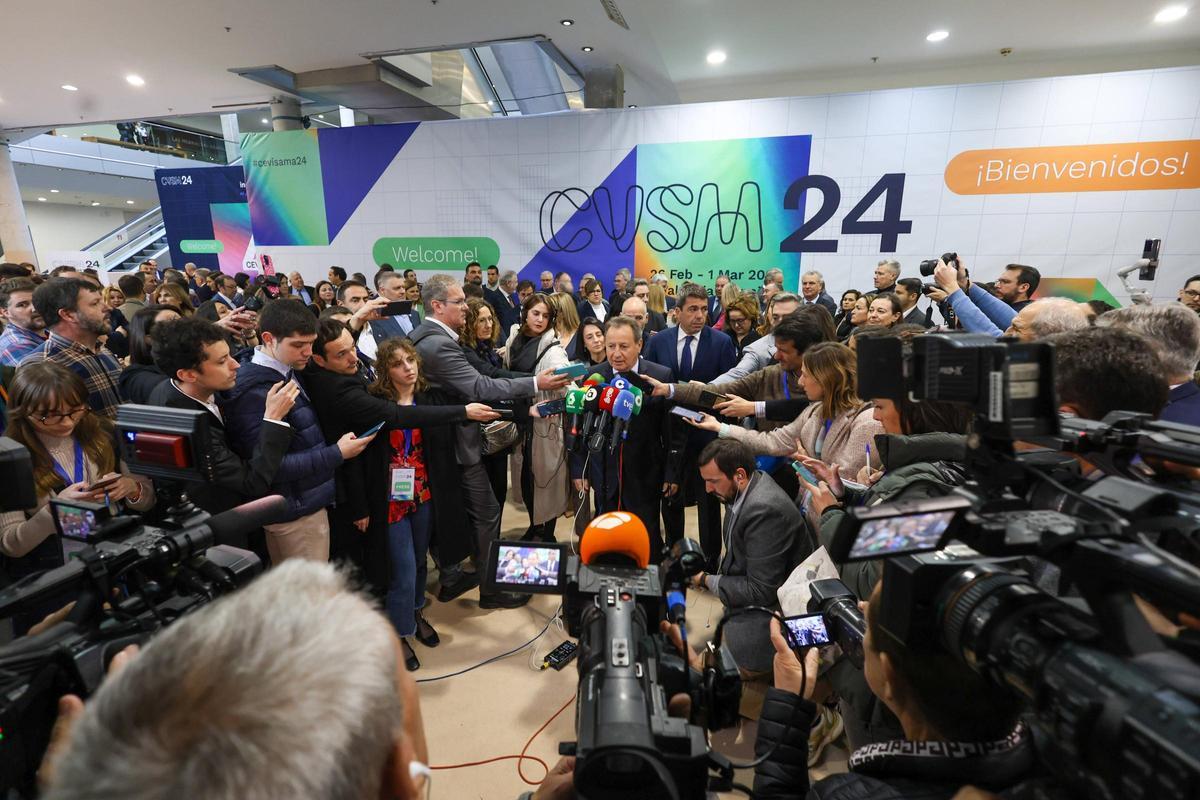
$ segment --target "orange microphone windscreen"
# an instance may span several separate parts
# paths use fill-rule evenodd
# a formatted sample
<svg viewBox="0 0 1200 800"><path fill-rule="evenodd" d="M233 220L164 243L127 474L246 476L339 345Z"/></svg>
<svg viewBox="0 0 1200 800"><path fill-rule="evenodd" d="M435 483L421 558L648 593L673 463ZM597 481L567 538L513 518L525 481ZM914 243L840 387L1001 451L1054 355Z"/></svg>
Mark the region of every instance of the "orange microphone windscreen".
<svg viewBox="0 0 1200 800"><path fill-rule="evenodd" d="M596 516L585 528L580 541L580 556L583 564L592 564L602 557L610 554L625 557L635 563L638 568L646 569L650 559L650 548L649 535L645 524L635 515L625 511L613 511Z"/></svg>

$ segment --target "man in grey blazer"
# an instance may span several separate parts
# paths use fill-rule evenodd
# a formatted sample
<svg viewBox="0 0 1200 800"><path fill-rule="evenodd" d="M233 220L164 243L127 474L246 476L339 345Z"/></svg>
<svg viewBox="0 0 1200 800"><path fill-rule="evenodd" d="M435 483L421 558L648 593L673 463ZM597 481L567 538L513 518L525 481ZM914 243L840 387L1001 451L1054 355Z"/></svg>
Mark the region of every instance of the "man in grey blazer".
<svg viewBox="0 0 1200 800"><path fill-rule="evenodd" d="M756 470L754 455L747 446L737 440L718 439L707 444L697 462L707 490L727 506L722 536L724 551L716 574L700 574L693 578L693 585L716 594L727 611L753 605L778 609L777 591L794 569L815 547L806 532L800 514L794 503L766 473ZM764 673L771 670L775 650L770 640L768 615L760 613L747 613L730 617L724 626L724 641L743 673Z"/></svg>
<svg viewBox="0 0 1200 800"><path fill-rule="evenodd" d="M559 389L569 383L570 377L548 370L528 378L491 378L480 373L467 361L459 343L459 332L465 322L466 300L462 285L450 275L434 275L422 285L422 302L426 312L426 318L409 336L421 357L423 375L430 385L445 392L454 400L464 402L490 402L531 398L539 391ZM458 425L456 433L456 457L461 469L463 503L474 530L477 562L481 570L485 566L491 542L499 537L501 512L481 461L483 444L479 423L467 422ZM439 600L448 601L473 587L477 577L463 573L457 565L441 564ZM480 606L484 608L516 607L528 601L529 595L500 593L488 594L481 590Z"/></svg>

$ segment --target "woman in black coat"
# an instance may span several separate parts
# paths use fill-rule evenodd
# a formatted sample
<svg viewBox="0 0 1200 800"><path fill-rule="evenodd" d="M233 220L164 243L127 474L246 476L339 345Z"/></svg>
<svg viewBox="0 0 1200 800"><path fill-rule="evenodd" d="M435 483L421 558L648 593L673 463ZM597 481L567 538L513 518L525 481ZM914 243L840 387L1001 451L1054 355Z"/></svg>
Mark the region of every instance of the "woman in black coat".
<svg viewBox="0 0 1200 800"><path fill-rule="evenodd" d="M398 429L377 437L361 456L361 480L346 490L360 489L369 514L365 576L374 592L385 599L385 610L402 639L407 669L416 670L421 665L408 640L410 636L429 648L439 644L438 634L420 612L425 603L426 563L428 550L433 547L438 564L455 564L473 553L472 529L460 496L461 469L455 458L456 425L439 424L410 429ZM409 339L395 338L381 343L376 358L376 380L370 391L390 400L422 406L457 405L439 391L428 389L420 375L420 359ZM392 499L394 468L414 469L411 500ZM406 389L397 389L396 372L412 365Z"/></svg>
<svg viewBox="0 0 1200 800"><path fill-rule="evenodd" d="M180 318L179 312L169 305L148 305L134 314L129 326L129 364L121 373L118 380L118 389L123 400L130 403L147 404L154 389L167 378L155 365L152 356L152 330L157 325Z"/></svg>

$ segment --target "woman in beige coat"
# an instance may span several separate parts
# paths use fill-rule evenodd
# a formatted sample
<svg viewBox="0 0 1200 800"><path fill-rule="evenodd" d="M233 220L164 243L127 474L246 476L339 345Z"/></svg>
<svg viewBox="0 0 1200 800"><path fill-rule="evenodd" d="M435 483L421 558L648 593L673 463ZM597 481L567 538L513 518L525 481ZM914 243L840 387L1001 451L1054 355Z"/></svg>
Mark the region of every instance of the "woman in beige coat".
<svg viewBox="0 0 1200 800"><path fill-rule="evenodd" d="M554 528L557 520L568 509L570 478L564 441L563 414L532 419L514 450L511 464L514 497L525 504L530 516L530 525L522 540L555 541ZM534 374L568 364L569 360L556 332L556 311L545 294L535 293L523 303L520 324L512 326L504 353L504 368ZM538 392L533 402L537 404L565 397L566 389Z"/></svg>
<svg viewBox="0 0 1200 800"><path fill-rule="evenodd" d="M794 421L783 427L765 432L752 431L737 426L720 423L708 414L695 426L718 433L719 437L740 439L757 453L798 458L813 458L840 469L841 474L854 477L869 460L869 447L875 435L884 431L874 419L872 404L863 402L857 395L856 362L854 353L844 344L824 341L811 347L804 353L799 381L811 403Z"/></svg>

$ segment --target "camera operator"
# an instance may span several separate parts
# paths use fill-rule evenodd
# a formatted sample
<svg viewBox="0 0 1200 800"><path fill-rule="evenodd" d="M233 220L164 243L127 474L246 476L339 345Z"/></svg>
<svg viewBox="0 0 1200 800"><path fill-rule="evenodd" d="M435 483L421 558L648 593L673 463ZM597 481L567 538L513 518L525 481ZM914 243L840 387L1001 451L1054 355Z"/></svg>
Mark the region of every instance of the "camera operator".
<svg viewBox="0 0 1200 800"><path fill-rule="evenodd" d="M12 579L64 564L67 554L57 534L49 501L55 498L71 502L110 503L124 501L133 509L144 510L154 506L155 494L151 480L127 474L118 461L111 421L88 406L88 390L82 378L66 367L50 361L32 363L18 369L10 389L9 423L7 435L30 451L39 504L31 509L0 514L0 553L6 557L6 574ZM50 602L46 607L14 617L14 631L18 636L42 616L63 604Z"/></svg>
<svg viewBox="0 0 1200 800"><path fill-rule="evenodd" d="M722 558L714 574L699 573L691 579L694 586L714 593L729 612L752 605L777 608L776 592L793 570L815 547L804 534L800 515L794 503L765 472L756 470L754 455L746 445L729 439L717 439L705 446L698 459L699 471L707 492L726 505ZM724 630L724 639L745 678L764 677L771 665L772 653L767 640L767 616L762 614L743 613L729 618Z"/></svg>
<svg viewBox="0 0 1200 800"><path fill-rule="evenodd" d="M1135 306L1113 310L1098 317L1096 324L1098 328L1125 328L1142 335L1155 346L1163 363L1169 385L1169 400L1159 416L1161 420L1191 425L1200 425L1200 390L1193 378L1196 366L1200 359L1200 321L1195 313L1178 304Z"/></svg>
<svg viewBox="0 0 1200 800"><path fill-rule="evenodd" d="M903 737L858 748L850 757L848 773L833 775L811 785L803 755L808 733L817 709L813 702L818 663L815 649L806 650L803 668L782 634L778 621L770 620L771 641L774 646L774 687L767 691L754 748L759 757L778 747L756 770L753 789L755 798L951 798L962 785L970 783L992 791L1002 791L1031 776L1035 764L1032 742L1017 722L1023 706L1009 693L997 687L950 654L937 651L915 651L896 642L878 625L882 584L878 584L861 607L868 625L863 644L865 680L870 692L894 714L902 728Z"/></svg>
<svg viewBox="0 0 1200 800"><path fill-rule="evenodd" d="M829 466L813 457L800 460L821 480L816 487L801 479L801 487L811 492L810 511L819 517L818 542L828 548L842 523L848 507L871 506L897 499L903 492L905 500L945 495L965 480L966 435L971 428L972 412L966 406L936 401L915 402L905 397L873 397L874 417L882 426L885 433L875 437L875 451L883 469L873 472L868 464L859 474L859 481L868 485L866 489L854 489L843 485L838 465ZM895 737L897 722L869 690L860 671L844 659L826 673L842 700L840 707L848 741L854 747ZM880 561L863 561L839 565L840 577L858 597L868 596L880 578L882 567Z"/></svg>

